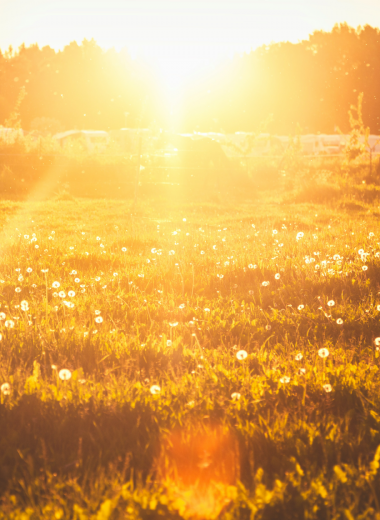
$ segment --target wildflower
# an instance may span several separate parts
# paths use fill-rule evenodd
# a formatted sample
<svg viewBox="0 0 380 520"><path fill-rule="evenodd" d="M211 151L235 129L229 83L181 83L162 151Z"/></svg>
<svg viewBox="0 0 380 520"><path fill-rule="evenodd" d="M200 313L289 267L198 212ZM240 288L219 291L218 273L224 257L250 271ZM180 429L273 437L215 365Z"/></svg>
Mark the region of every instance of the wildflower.
<svg viewBox="0 0 380 520"><path fill-rule="evenodd" d="M85 384L86 382L86 380L84 379L79 379L78 382L80 384Z"/></svg>
<svg viewBox="0 0 380 520"><path fill-rule="evenodd" d="M231 394L231 396L232 400L236 401L240 399L241 398L241 394L237 392L235 392Z"/></svg>
<svg viewBox="0 0 380 520"><path fill-rule="evenodd" d="M16 294L17 293L21 292L21 288L20 287L16 287L15 290Z"/></svg>
<svg viewBox="0 0 380 520"><path fill-rule="evenodd" d="M250 290L248 291L250 295L253 295L254 293L254 291L252 290Z"/></svg>
<svg viewBox="0 0 380 520"><path fill-rule="evenodd" d="M175 251L174 250L170 250L169 253L169 255L174 255L175 253Z"/></svg>
<svg viewBox="0 0 380 520"><path fill-rule="evenodd" d="M53 364L51 366L52 370L57 370L57 366Z"/></svg>
<svg viewBox="0 0 380 520"><path fill-rule="evenodd" d="M380 346L380 337L378 337L374 340L375 344L375 345Z"/></svg>
<svg viewBox="0 0 380 520"><path fill-rule="evenodd" d="M138 277L144 278L144 274L138 274Z"/></svg>
<svg viewBox="0 0 380 520"><path fill-rule="evenodd" d="M69 380L71 378L71 374L70 370L66 369L61 369L59 372L59 378L64 381Z"/></svg>
<svg viewBox="0 0 380 520"><path fill-rule="evenodd" d="M71 302L63 300L63 302L62 302L66 307L70 308L74 308L74 304Z"/></svg>
<svg viewBox="0 0 380 520"><path fill-rule="evenodd" d="M274 229L272 232L273 236L274 235L278 233L278 231Z"/></svg>
<svg viewBox="0 0 380 520"><path fill-rule="evenodd" d="M380 311L380 305L377 305L377 311Z"/></svg>
<svg viewBox="0 0 380 520"><path fill-rule="evenodd" d="M75 292L71 290L71 291L68 292L68 296L70 297L74 297L75 296Z"/></svg>
<svg viewBox="0 0 380 520"><path fill-rule="evenodd" d="M268 281L263 281L262 284L262 286L266 286L265 287L269 285L271 283Z"/></svg>
<svg viewBox="0 0 380 520"><path fill-rule="evenodd" d="M318 350L318 355L322 358L326 358L329 354L329 352L327 348L322 348Z"/></svg>
<svg viewBox="0 0 380 520"><path fill-rule="evenodd" d="M77 283L81 282L80 281L80 279L79 278L75 278L74 282L75 281Z"/></svg>
<svg viewBox="0 0 380 520"><path fill-rule="evenodd" d="M21 301L21 309L24 311L28 311L29 309L28 302L26 300L22 300L24 301Z"/></svg>
<svg viewBox="0 0 380 520"><path fill-rule="evenodd" d="M195 403L193 400L191 401L189 401L186 406L193 407Z"/></svg>
<svg viewBox="0 0 380 520"><path fill-rule="evenodd" d="M340 318L339 317L336 321L337 324L339 325L343 324L343 320Z"/></svg>
<svg viewBox="0 0 380 520"><path fill-rule="evenodd" d="M3 383L0 388L2 394L6 395L10 395L10 387L9 383Z"/></svg>
<svg viewBox="0 0 380 520"><path fill-rule="evenodd" d="M328 301L327 305L331 307L335 305L335 302L333 300L329 300L331 301Z"/></svg>
<svg viewBox="0 0 380 520"><path fill-rule="evenodd" d="M154 395L156 395L160 393L161 389L158 385L152 385L150 388L150 392Z"/></svg>
<svg viewBox="0 0 380 520"><path fill-rule="evenodd" d="M204 254L206 253L202 250L202 251L199 253L203 255Z"/></svg>
<svg viewBox="0 0 380 520"><path fill-rule="evenodd" d="M55 298L58 297L58 293L56 292L54 292L53 294L53 298L54 296Z"/></svg>
<svg viewBox="0 0 380 520"><path fill-rule="evenodd" d="M242 360L246 359L248 355L246 351L245 350L241 350L237 352L236 357L238 360Z"/></svg>
<svg viewBox="0 0 380 520"><path fill-rule="evenodd" d="M14 328L14 322L11 320L6 320L5 322L5 326L8 328Z"/></svg>
<svg viewBox="0 0 380 520"><path fill-rule="evenodd" d="M268 330L271 330L271 325L267 324L269 325L266 325L265 329L266 327L266 330L270 331Z"/></svg>
<svg viewBox="0 0 380 520"><path fill-rule="evenodd" d="M300 367L299 372L300 375L304 375L306 373L306 369L305 368L301 368Z"/></svg>
<svg viewBox="0 0 380 520"><path fill-rule="evenodd" d="M172 346L172 341L171 340L167 340L167 346L170 347Z"/></svg>
<svg viewBox="0 0 380 520"><path fill-rule="evenodd" d="M99 315L102 313L100 312L102 311L98 310L93 311L95 312L95 315Z"/></svg>
<svg viewBox="0 0 380 520"><path fill-rule="evenodd" d="M210 312L210 309L208 308L204 308L204 312Z"/></svg>
<svg viewBox="0 0 380 520"><path fill-rule="evenodd" d="M98 241L102 240L101 239L101 238L97 236L96 239Z"/></svg>
<svg viewBox="0 0 380 520"><path fill-rule="evenodd" d="M300 240L304 235L304 234L303 232L299 232L298 234L297 232L296 240Z"/></svg>
<svg viewBox="0 0 380 520"><path fill-rule="evenodd" d="M325 384L324 386L323 384L323 389L324 389L326 393L328 393L332 391L332 386L329 384Z"/></svg>
<svg viewBox="0 0 380 520"><path fill-rule="evenodd" d="M276 275L275 273L275 278L276 280L280 279L280 275L278 272Z"/></svg>
<svg viewBox="0 0 380 520"><path fill-rule="evenodd" d="M295 357L296 362L297 361L300 361L303 357L302 353L297 353Z"/></svg>
<svg viewBox="0 0 380 520"><path fill-rule="evenodd" d="M298 310L300 310L304 309L304 304L303 306L302 304L298 306Z"/></svg>
<svg viewBox="0 0 380 520"><path fill-rule="evenodd" d="M103 318L100 316L99 316L95 318L95 322L97 323L101 323L103 322Z"/></svg>
<svg viewBox="0 0 380 520"><path fill-rule="evenodd" d="M363 267L362 265L362 270L364 271L368 270L368 266L364 265Z"/></svg>
<svg viewBox="0 0 380 520"><path fill-rule="evenodd" d="M185 304L180 304L179 307L179 309L184 309L185 308Z"/></svg>
<svg viewBox="0 0 380 520"><path fill-rule="evenodd" d="M54 281L56 282L53 282L52 287L54 288L58 288L60 287L60 283L58 281Z"/></svg>
<svg viewBox="0 0 380 520"><path fill-rule="evenodd" d="M26 269L26 272L30 273L34 270L33 269L29 267L29 268Z"/></svg>
<svg viewBox="0 0 380 520"><path fill-rule="evenodd" d="M118 275L118 273L114 272L113 275L115 277L119 276Z"/></svg>
<svg viewBox="0 0 380 520"><path fill-rule="evenodd" d="M286 376L284 376L284 377L280 379L280 382L284 384L286 384L290 382L290 378Z"/></svg>
<svg viewBox="0 0 380 520"><path fill-rule="evenodd" d="M127 250L127 248L126 247L122 247L122 252L126 252Z"/></svg>
<svg viewBox="0 0 380 520"><path fill-rule="evenodd" d="M101 278L98 276L96 278L95 276L95 281L100 281Z"/></svg>
<svg viewBox="0 0 380 520"><path fill-rule="evenodd" d="M58 294L59 297L64 298L66 297L66 293L64 291L60 291Z"/></svg>

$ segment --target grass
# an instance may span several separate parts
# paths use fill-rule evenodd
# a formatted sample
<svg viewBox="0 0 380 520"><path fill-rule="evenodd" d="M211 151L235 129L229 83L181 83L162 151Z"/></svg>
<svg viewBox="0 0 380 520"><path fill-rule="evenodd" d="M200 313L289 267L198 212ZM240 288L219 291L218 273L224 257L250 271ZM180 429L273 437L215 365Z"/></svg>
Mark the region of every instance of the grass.
<svg viewBox="0 0 380 520"><path fill-rule="evenodd" d="M232 519L380 519L380 412L379 347L376 340L380 335L380 243L377 200L363 200L354 208L302 203L280 204L273 197L252 203L176 203L170 200L140 201L137 206L121 200L88 200L59 196L54 202L1 202L0 310L6 315L0 322L0 382L2 386L0 410L0 519L149 519L211 518ZM72 375L65 381L59 375L64 368Z"/></svg>

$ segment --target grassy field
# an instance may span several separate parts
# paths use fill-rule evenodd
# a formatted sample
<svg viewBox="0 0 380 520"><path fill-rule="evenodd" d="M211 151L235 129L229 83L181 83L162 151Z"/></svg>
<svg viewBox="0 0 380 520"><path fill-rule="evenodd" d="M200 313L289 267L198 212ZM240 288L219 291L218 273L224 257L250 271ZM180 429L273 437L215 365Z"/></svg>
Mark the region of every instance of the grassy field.
<svg viewBox="0 0 380 520"><path fill-rule="evenodd" d="M350 209L308 204L282 204L267 202L228 204L209 203L139 202L79 199L70 201L0 202L0 319L0 519L164 519L199 518L288 520L309 519L349 520L380 519L380 383L379 374L380 322L380 239L378 199Z"/></svg>

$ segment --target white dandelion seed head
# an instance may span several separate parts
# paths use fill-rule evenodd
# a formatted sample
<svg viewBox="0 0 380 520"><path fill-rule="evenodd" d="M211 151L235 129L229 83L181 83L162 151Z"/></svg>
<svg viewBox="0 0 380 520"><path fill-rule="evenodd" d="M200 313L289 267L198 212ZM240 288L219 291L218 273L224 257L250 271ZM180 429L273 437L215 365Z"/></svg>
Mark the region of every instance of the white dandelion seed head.
<svg viewBox="0 0 380 520"><path fill-rule="evenodd" d="M333 300L329 300L331 301L328 301L327 305L331 307L335 305L335 302Z"/></svg>
<svg viewBox="0 0 380 520"><path fill-rule="evenodd" d="M325 358L329 356L329 352L327 348L322 348L318 350L318 354L321 358Z"/></svg>
<svg viewBox="0 0 380 520"><path fill-rule="evenodd" d="M280 381L282 384L286 384L290 382L290 378L286 376L285 376L281 378L280 377Z"/></svg>
<svg viewBox="0 0 380 520"><path fill-rule="evenodd" d="M239 350L236 354L236 358L240 361L246 359L248 355L246 351L244 350Z"/></svg>
<svg viewBox="0 0 380 520"><path fill-rule="evenodd" d="M301 353L297 353L295 357L295 360L298 361L302 360L303 358L303 354Z"/></svg>
<svg viewBox="0 0 380 520"><path fill-rule="evenodd" d="M14 322L11 320L6 320L5 322L5 326L8 328L14 328Z"/></svg>
<svg viewBox="0 0 380 520"><path fill-rule="evenodd" d="M10 387L9 383L3 383L0 388L2 394L5 395L10 395L11 388Z"/></svg>
<svg viewBox="0 0 380 520"><path fill-rule="evenodd" d="M231 396L232 400L237 401L241 398L241 394L237 392L235 392L231 394Z"/></svg>
<svg viewBox="0 0 380 520"><path fill-rule="evenodd" d="M70 379L71 377L71 371L67 369L61 369L58 374L60 379L64 381L66 381Z"/></svg>
<svg viewBox="0 0 380 520"><path fill-rule="evenodd" d="M171 347L172 345L172 341L171 340L167 340L166 344L167 344L168 347Z"/></svg>
<svg viewBox="0 0 380 520"><path fill-rule="evenodd" d="M380 346L380 337L376 337L374 341L375 345Z"/></svg>
<svg viewBox="0 0 380 520"><path fill-rule="evenodd" d="M150 388L150 390L151 394L156 395L160 393L161 391L161 390L160 386L156 385L152 385Z"/></svg>
<svg viewBox="0 0 380 520"><path fill-rule="evenodd" d="M303 306L302 304L298 306L298 310L303 310L304 308L304 304Z"/></svg>
<svg viewBox="0 0 380 520"><path fill-rule="evenodd" d="M68 292L68 296L70 297L74 297L75 296L75 292L71 290Z"/></svg>
<svg viewBox="0 0 380 520"><path fill-rule="evenodd" d="M280 274L278 273L275 274L275 279L278 279L276 280L280 279Z"/></svg>
<svg viewBox="0 0 380 520"><path fill-rule="evenodd" d="M101 323L103 322L103 318L101 316L97 316L95 319L96 324L97 323Z"/></svg>
<svg viewBox="0 0 380 520"><path fill-rule="evenodd" d="M60 283L57 281L56 281L52 283L52 287L54 288L58 288L60 287Z"/></svg>
<svg viewBox="0 0 380 520"><path fill-rule="evenodd" d="M343 320L340 318L339 317L336 321L337 324L339 325L343 324Z"/></svg>
<svg viewBox="0 0 380 520"><path fill-rule="evenodd" d="M60 291L58 294L58 295L60 298L64 298L66 297L66 293L64 291Z"/></svg>
<svg viewBox="0 0 380 520"><path fill-rule="evenodd" d="M332 391L332 386L329 384L325 384L324 386L323 384L323 389L324 389L326 393L328 393Z"/></svg>
<svg viewBox="0 0 380 520"><path fill-rule="evenodd" d="M178 324L178 322L169 322L169 326L172 327L176 327Z"/></svg>

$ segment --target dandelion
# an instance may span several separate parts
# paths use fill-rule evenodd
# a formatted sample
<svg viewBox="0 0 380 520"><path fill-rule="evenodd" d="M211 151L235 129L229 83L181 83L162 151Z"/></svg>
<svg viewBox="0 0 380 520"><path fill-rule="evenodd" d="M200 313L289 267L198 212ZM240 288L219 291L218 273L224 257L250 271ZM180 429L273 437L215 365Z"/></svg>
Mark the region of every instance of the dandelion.
<svg viewBox="0 0 380 520"><path fill-rule="evenodd" d="M26 272L30 273L34 270L32 268L28 267L26 270Z"/></svg>
<svg viewBox="0 0 380 520"><path fill-rule="evenodd" d="M21 308L23 311L27 311L29 310L29 306L27 301L26 300L22 300L20 306L21 304Z"/></svg>
<svg viewBox="0 0 380 520"><path fill-rule="evenodd" d="M265 329L266 327L266 330L270 331L268 330L271 330L271 325L267 324L269 325L266 325Z"/></svg>
<svg viewBox="0 0 380 520"><path fill-rule="evenodd" d="M138 277L143 278L144 278L144 274L138 274Z"/></svg>
<svg viewBox="0 0 380 520"><path fill-rule="evenodd" d="M54 288L58 288L60 287L60 283L57 281L56 281L52 283L52 287Z"/></svg>
<svg viewBox="0 0 380 520"><path fill-rule="evenodd" d="M3 383L0 388L2 394L6 395L10 395L10 387L9 383Z"/></svg>
<svg viewBox="0 0 380 520"><path fill-rule="evenodd" d="M199 253L203 255L204 254L206 253L202 250L202 251Z"/></svg>
<svg viewBox="0 0 380 520"><path fill-rule="evenodd" d="M380 305L377 305L377 311L380 311Z"/></svg>
<svg viewBox="0 0 380 520"><path fill-rule="evenodd" d="M208 308L204 308L204 312L210 312L210 309Z"/></svg>
<svg viewBox="0 0 380 520"><path fill-rule="evenodd" d="M75 283L79 283L80 281L80 279L79 278L75 278L74 282L75 280Z"/></svg>
<svg viewBox="0 0 380 520"><path fill-rule="evenodd" d="M303 357L302 353L297 353L295 357L295 360L298 361L302 360L303 358Z"/></svg>
<svg viewBox="0 0 380 520"><path fill-rule="evenodd" d="M161 390L160 386L156 385L152 385L150 388L150 392L154 395L155 395L159 394Z"/></svg>
<svg viewBox="0 0 380 520"><path fill-rule="evenodd" d="M6 314L4 312L0 312L0 320L5 320L6 316Z"/></svg>
<svg viewBox="0 0 380 520"><path fill-rule="evenodd" d="M275 278L276 280L280 279L280 275L278 272L276 275L275 273Z"/></svg>
<svg viewBox="0 0 380 520"><path fill-rule="evenodd" d="M166 344L167 344L168 347L171 347L172 345L172 341L171 340L167 340Z"/></svg>
<svg viewBox="0 0 380 520"><path fill-rule="evenodd" d="M95 281L100 281L101 278L98 276L96 278L95 276Z"/></svg>
<svg viewBox="0 0 380 520"><path fill-rule="evenodd" d="M58 294L58 295L60 298L64 298L66 297L66 293L64 291L60 291Z"/></svg>
<svg viewBox="0 0 380 520"><path fill-rule="evenodd" d="M86 380L84 379L79 379L78 382L80 384L85 384L86 382Z"/></svg>
<svg viewBox="0 0 380 520"><path fill-rule="evenodd" d="M300 368L298 372L300 375L304 375L306 373L306 369L304 368Z"/></svg>
<svg viewBox="0 0 380 520"><path fill-rule="evenodd" d="M21 292L21 288L20 287L16 287L15 290L16 293L20 293Z"/></svg>
<svg viewBox="0 0 380 520"><path fill-rule="evenodd" d="M272 232L273 235L276 235L278 232L275 228Z"/></svg>
<svg viewBox="0 0 380 520"><path fill-rule="evenodd" d="M70 308L74 308L74 303L67 301L63 300L63 302L62 302L66 307Z"/></svg>
<svg viewBox="0 0 380 520"><path fill-rule="evenodd" d="M117 271L116 273L115 271L113 274L114 277L117 277L118 275Z"/></svg>
<svg viewBox="0 0 380 520"><path fill-rule="evenodd" d="M266 286L265 287L269 285L271 283L268 281L263 281L262 284L262 286Z"/></svg>
<svg viewBox="0 0 380 520"><path fill-rule="evenodd" d="M280 379L280 382L284 384L286 384L290 382L290 378L286 376L284 376L284 377Z"/></svg>
<svg viewBox="0 0 380 520"><path fill-rule="evenodd" d="M380 337L378 337L374 340L375 344L375 345L380 346Z"/></svg>
<svg viewBox="0 0 380 520"><path fill-rule="evenodd" d="M298 310L300 311L304 309L304 304L303 306L302 304L298 306Z"/></svg>
<svg viewBox="0 0 380 520"><path fill-rule="evenodd" d="M55 298L58 297L58 293L56 292L54 292L53 294L53 298L54 296Z"/></svg>
<svg viewBox="0 0 380 520"><path fill-rule="evenodd" d="M237 392L235 392L231 394L231 396L232 400L236 401L240 399L241 398L241 394Z"/></svg>
<svg viewBox="0 0 380 520"><path fill-rule="evenodd" d="M322 348L318 350L318 354L321 358L325 358L328 357L329 353L328 349L326 348Z"/></svg>
<svg viewBox="0 0 380 520"><path fill-rule="evenodd" d="M328 393L332 391L332 386L329 384L325 384L324 386L323 384L323 389L324 389L326 393Z"/></svg>
<svg viewBox="0 0 380 520"><path fill-rule="evenodd" d="M122 249L122 252L126 252L127 250L127 248L126 247L122 247L121 251Z"/></svg>
<svg viewBox="0 0 380 520"><path fill-rule="evenodd" d="M175 253L175 251L174 250L170 250L169 253L169 255L174 255Z"/></svg>
<svg viewBox="0 0 380 520"><path fill-rule="evenodd" d="M97 323L101 323L103 322L103 318L100 316L99 316L95 318L95 322Z"/></svg>
<svg viewBox="0 0 380 520"><path fill-rule="evenodd" d="M180 304L179 307L179 309L184 309L185 308L185 304Z"/></svg>
<svg viewBox="0 0 380 520"><path fill-rule="evenodd" d="M59 372L59 378L64 381L66 381L70 379L71 378L71 374L70 370L66 369L61 369Z"/></svg>
<svg viewBox="0 0 380 520"><path fill-rule="evenodd" d="M304 234L303 232L299 232L298 234L297 232L296 240L300 240L304 235Z"/></svg>
<svg viewBox="0 0 380 520"><path fill-rule="evenodd" d="M70 297L74 297L75 296L75 292L71 290L68 292L68 296Z"/></svg>
<svg viewBox="0 0 380 520"><path fill-rule="evenodd" d="M57 366L53 364L51 366L52 370L57 370Z"/></svg>
<svg viewBox="0 0 380 520"><path fill-rule="evenodd" d="M362 270L364 271L368 270L368 266L364 265L363 267L362 265Z"/></svg>
<svg viewBox="0 0 380 520"><path fill-rule="evenodd" d="M331 307L335 305L335 302L333 300L329 300L331 301L328 301L327 305Z"/></svg>
<svg viewBox="0 0 380 520"><path fill-rule="evenodd" d="M169 322L169 326L172 327L176 327L178 324L178 322Z"/></svg>
<svg viewBox="0 0 380 520"><path fill-rule="evenodd" d="M248 355L246 351L245 350L241 350L237 352L236 357L239 361L246 359Z"/></svg>
<svg viewBox="0 0 380 520"><path fill-rule="evenodd" d="M336 321L337 324L339 325L343 324L343 320L340 318L339 317Z"/></svg>
<svg viewBox="0 0 380 520"><path fill-rule="evenodd" d="M5 326L8 328L14 328L14 322L11 320L6 320L5 322Z"/></svg>

